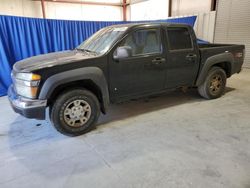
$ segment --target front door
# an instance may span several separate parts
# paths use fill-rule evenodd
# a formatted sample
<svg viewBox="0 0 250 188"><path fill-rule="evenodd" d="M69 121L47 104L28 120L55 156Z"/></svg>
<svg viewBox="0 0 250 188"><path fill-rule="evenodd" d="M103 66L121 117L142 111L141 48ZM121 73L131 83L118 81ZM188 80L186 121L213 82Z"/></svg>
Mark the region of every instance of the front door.
<svg viewBox="0 0 250 188"><path fill-rule="evenodd" d="M117 47L117 48L123 46L129 47L132 51L131 56L126 58L115 60L114 61L112 53L109 62L110 80L110 87L111 101L113 97L116 101L123 98L131 98L133 97L156 92L162 90L164 86L165 73L165 69L166 61L164 56L162 43L161 36L161 28L159 27L157 28L139 29L131 32L125 37Z"/></svg>

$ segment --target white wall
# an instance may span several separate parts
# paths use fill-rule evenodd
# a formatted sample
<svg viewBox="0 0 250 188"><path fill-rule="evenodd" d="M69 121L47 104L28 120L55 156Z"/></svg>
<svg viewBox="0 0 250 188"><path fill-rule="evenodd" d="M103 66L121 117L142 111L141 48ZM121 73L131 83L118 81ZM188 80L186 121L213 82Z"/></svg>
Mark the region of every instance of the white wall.
<svg viewBox="0 0 250 188"><path fill-rule="evenodd" d="M211 8L211 0L172 0L172 10L171 15L174 16L188 15L192 14L205 13L209 12Z"/></svg>
<svg viewBox="0 0 250 188"><path fill-rule="evenodd" d="M123 20L122 7L78 4L61 3L51 2L45 2L46 14L47 18L55 19L78 20L85 20L108 21L118 21ZM197 15L197 20L194 28L198 38L212 42L213 42L214 29L215 17L215 12L210 12L211 0L173 0L173 4L172 13L174 17L183 16ZM151 20L164 19L168 18L168 0L131 0L131 5L127 9L127 19L132 21L141 20ZM41 1L21 0L0 0L0 14L42 18ZM116 3L120 3L122 0L90 0L92 1ZM134 2L138 2L134 4Z"/></svg>
<svg viewBox="0 0 250 188"><path fill-rule="evenodd" d="M131 4L128 8L130 12L129 14L128 12L128 20L134 21L143 20L151 20L166 19L168 16L168 4L169 4L168 0L149 0L147 1L134 4Z"/></svg>
<svg viewBox="0 0 250 188"><path fill-rule="evenodd" d="M214 38L215 21L216 11L211 11L207 13L192 14L179 16L170 17L173 18L178 18L190 16L197 16L196 21L194 26L194 30L197 37L198 38L206 41L213 42Z"/></svg>
<svg viewBox="0 0 250 188"><path fill-rule="evenodd" d="M244 44L245 46L245 58L243 66L249 68L250 68L250 1L248 0L219 0L217 3L217 7L218 13L216 17L215 34L215 39L214 41L218 43L239 44Z"/></svg>
<svg viewBox="0 0 250 188"><path fill-rule="evenodd" d="M58 3L54 3L48 2L46 4L46 17L49 18L56 19L77 20L81 20L102 21L119 21L123 20L122 13L122 7L110 6L91 5L79 4Z"/></svg>
<svg viewBox="0 0 250 188"><path fill-rule="evenodd" d="M196 15L197 19L194 28L196 34L198 38L211 42L213 42L214 37L215 19L216 11L210 11L211 9L211 0L172 0L172 10L171 15L174 17L185 16Z"/></svg>
<svg viewBox="0 0 250 188"><path fill-rule="evenodd" d="M13 15L17 16L34 17L42 17L41 4L40 2L34 2L27 0L0 0L0 14L3 15Z"/></svg>
<svg viewBox="0 0 250 188"><path fill-rule="evenodd" d="M108 21L118 21L122 20L122 7L110 6L91 5L79 4L60 3L52 2L45 2L46 16L47 18L54 19L80 20L85 20ZM33 17L42 18L41 2L37 1L25 0L0 0L0 15L11 15L29 17ZM107 1L103 0L91 0L92 1L116 3L121 1L119 0L111 0Z"/></svg>
<svg viewBox="0 0 250 188"><path fill-rule="evenodd" d="M198 38L202 39L206 41L213 42L214 38L215 20L216 11L211 11L207 13L200 13L197 15L197 19L195 24L194 29Z"/></svg>

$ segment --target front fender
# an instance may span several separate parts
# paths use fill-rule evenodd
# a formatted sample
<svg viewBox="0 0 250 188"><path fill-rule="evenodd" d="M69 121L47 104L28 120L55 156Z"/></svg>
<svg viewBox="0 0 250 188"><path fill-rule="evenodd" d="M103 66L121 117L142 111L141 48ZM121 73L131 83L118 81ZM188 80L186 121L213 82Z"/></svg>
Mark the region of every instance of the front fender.
<svg viewBox="0 0 250 188"><path fill-rule="evenodd" d="M61 85L76 81L88 79L93 81L100 89L102 93L103 101L105 107L109 102L109 95L107 82L102 70L100 68L96 67L83 67L85 68L74 69L76 70L71 70L59 73L52 76L47 79L40 90L39 99L48 99L56 88Z"/></svg>
<svg viewBox="0 0 250 188"><path fill-rule="evenodd" d="M211 67L217 64L222 63L224 62L229 63L230 68L229 71L229 75L233 74L232 73L232 70L234 70L234 58L232 54L230 53L225 53L227 52L219 54L209 57L205 62L204 65L200 71L199 75L196 82L196 86L198 86L202 84L206 78L207 74Z"/></svg>

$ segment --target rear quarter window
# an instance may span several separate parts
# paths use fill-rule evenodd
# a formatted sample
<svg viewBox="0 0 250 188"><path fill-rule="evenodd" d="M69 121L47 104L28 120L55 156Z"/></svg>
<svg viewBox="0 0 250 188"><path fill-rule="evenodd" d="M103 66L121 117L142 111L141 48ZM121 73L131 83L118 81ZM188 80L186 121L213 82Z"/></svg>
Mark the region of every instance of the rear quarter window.
<svg viewBox="0 0 250 188"><path fill-rule="evenodd" d="M193 47L191 37L189 32L187 28L182 28L178 27L174 28L175 27L169 27L171 28L167 28L167 32L169 48L171 50L175 50L192 49Z"/></svg>

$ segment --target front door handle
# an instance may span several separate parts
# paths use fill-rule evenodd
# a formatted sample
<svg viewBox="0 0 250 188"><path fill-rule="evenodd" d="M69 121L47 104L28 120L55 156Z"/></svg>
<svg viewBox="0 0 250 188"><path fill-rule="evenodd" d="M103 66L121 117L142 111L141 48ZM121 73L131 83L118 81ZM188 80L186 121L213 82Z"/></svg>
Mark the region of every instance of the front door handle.
<svg viewBox="0 0 250 188"><path fill-rule="evenodd" d="M166 61L165 58L156 58L152 60L152 64L153 64L157 65Z"/></svg>

